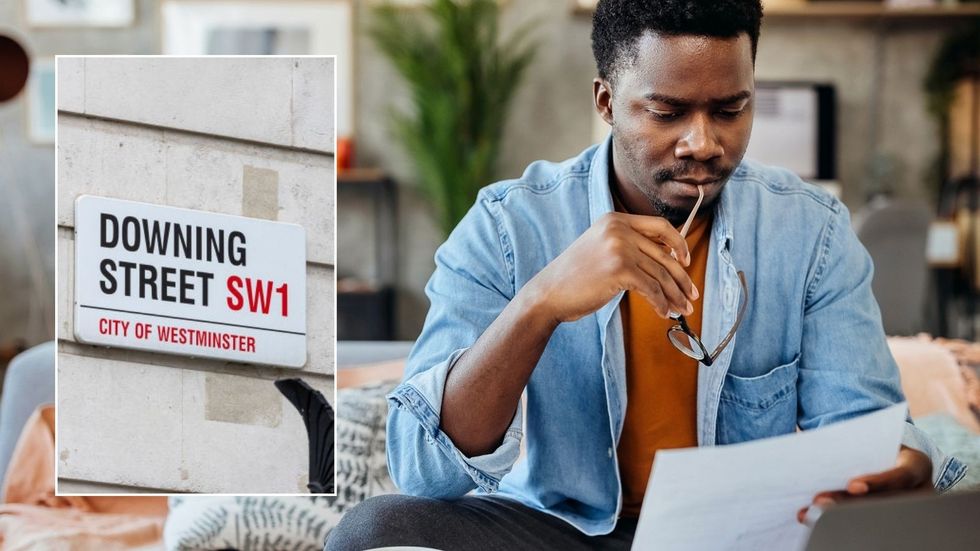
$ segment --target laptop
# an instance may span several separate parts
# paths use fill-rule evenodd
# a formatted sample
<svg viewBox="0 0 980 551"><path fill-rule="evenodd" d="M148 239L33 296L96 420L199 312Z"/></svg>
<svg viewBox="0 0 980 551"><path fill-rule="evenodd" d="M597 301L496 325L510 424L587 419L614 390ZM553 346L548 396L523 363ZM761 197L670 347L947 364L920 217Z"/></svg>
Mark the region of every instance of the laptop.
<svg viewBox="0 0 980 551"><path fill-rule="evenodd" d="M980 491L941 495L872 499L831 507L816 521L805 551L885 551L939 550L946 551L980 551Z"/></svg>

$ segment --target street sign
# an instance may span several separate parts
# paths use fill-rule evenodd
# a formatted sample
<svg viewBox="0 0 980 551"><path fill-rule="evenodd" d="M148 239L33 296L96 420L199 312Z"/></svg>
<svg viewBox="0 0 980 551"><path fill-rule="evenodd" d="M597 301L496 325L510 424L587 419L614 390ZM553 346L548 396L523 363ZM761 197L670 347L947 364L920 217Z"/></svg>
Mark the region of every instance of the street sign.
<svg viewBox="0 0 980 551"><path fill-rule="evenodd" d="M298 225L92 196L79 196L75 202L75 336L80 342L102 345L288 367L302 367L306 361L306 253L304 228Z"/></svg>

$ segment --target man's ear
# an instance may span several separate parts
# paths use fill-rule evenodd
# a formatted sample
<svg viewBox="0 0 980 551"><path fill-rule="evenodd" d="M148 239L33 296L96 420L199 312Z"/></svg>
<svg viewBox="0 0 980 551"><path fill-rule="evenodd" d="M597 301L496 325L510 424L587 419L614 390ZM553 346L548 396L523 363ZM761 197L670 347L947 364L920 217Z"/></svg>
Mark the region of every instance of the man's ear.
<svg viewBox="0 0 980 551"><path fill-rule="evenodd" d="M611 126L613 123L612 97L608 81L600 78L595 78L593 82L594 104L596 111L605 122Z"/></svg>

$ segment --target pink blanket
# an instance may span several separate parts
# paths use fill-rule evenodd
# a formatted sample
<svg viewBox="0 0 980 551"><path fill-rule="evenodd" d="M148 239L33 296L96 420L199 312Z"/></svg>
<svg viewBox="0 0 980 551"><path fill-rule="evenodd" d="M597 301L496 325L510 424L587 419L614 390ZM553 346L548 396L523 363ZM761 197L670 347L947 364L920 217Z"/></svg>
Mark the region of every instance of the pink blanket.
<svg viewBox="0 0 980 551"><path fill-rule="evenodd" d="M980 423L972 407L976 382L975 374L970 367L959 361L960 350L953 347L954 341L933 340L925 334L917 337L890 337L887 342L900 368L902 387L908 401L911 416L915 418L937 413L946 413L955 419L958 423L974 433L980 434Z"/></svg>
<svg viewBox="0 0 980 551"><path fill-rule="evenodd" d="M55 496L54 447L54 406L48 405L37 409L25 426L14 452L3 487L3 503L0 507L0 547L9 551L33 549L93 551L98 550L135 549L141 550L162 549L162 530L167 511L166 497Z"/></svg>

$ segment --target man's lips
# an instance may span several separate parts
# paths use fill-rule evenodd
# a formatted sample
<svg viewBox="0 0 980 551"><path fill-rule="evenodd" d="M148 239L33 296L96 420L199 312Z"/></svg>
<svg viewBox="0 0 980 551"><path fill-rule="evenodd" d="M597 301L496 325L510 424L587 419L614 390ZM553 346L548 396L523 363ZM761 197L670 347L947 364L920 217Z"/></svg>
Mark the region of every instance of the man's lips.
<svg viewBox="0 0 980 551"><path fill-rule="evenodd" d="M701 186L707 197L713 196L715 189L719 187L722 180L721 178L682 178L668 180L665 190L668 196L672 196L677 201L682 201L686 203L699 195L698 187Z"/></svg>
<svg viewBox="0 0 980 551"><path fill-rule="evenodd" d="M676 182L692 185L709 185L715 183L720 180L720 176L715 178L704 178L702 179L684 178L673 179Z"/></svg>

